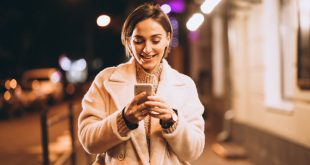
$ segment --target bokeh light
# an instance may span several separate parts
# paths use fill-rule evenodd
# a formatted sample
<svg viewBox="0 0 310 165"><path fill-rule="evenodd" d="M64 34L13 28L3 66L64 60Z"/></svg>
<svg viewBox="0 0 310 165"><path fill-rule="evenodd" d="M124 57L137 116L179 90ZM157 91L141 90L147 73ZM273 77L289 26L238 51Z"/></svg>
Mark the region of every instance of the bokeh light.
<svg viewBox="0 0 310 165"><path fill-rule="evenodd" d="M169 14L171 12L171 8L168 4L164 4L160 6L162 7L160 8L165 12L163 13Z"/></svg>
<svg viewBox="0 0 310 165"><path fill-rule="evenodd" d="M100 15L97 19L97 25L101 27L105 27L109 25L111 21L111 18L107 15Z"/></svg>
<svg viewBox="0 0 310 165"><path fill-rule="evenodd" d="M11 95L9 91L5 91L4 95L3 96L6 101L9 101L11 99Z"/></svg>
<svg viewBox="0 0 310 165"><path fill-rule="evenodd" d="M61 55L63 56L60 56L59 60L59 64L61 68L65 71L68 71L70 69L71 65L71 60L65 55Z"/></svg>
<svg viewBox="0 0 310 165"><path fill-rule="evenodd" d="M200 26L203 22L204 20L204 16L200 13L196 13L187 21L186 25L187 29L191 31L196 31Z"/></svg>
<svg viewBox="0 0 310 165"><path fill-rule="evenodd" d="M10 82L10 87L13 89L15 89L17 85L17 81L14 79L13 78Z"/></svg>
<svg viewBox="0 0 310 165"><path fill-rule="evenodd" d="M181 13L185 11L185 5L186 7L184 0L175 0L171 1L167 4L169 4L171 8L171 12L177 13Z"/></svg>
<svg viewBox="0 0 310 165"><path fill-rule="evenodd" d="M221 0L206 0L201 6L200 8L203 13L208 14L212 12L215 7L219 4Z"/></svg>

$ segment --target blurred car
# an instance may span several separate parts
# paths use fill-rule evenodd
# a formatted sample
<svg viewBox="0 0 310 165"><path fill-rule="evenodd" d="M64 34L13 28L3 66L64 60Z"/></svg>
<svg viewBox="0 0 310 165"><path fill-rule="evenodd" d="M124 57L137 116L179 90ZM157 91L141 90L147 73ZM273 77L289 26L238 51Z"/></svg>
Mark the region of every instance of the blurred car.
<svg viewBox="0 0 310 165"><path fill-rule="evenodd" d="M58 69L54 68L42 68L38 69L34 69L26 71L22 74L21 81L21 85L23 90L22 95L20 99L23 103L26 106L30 106L35 103L41 102L53 103L62 100L64 94L63 89L63 85L61 72Z"/></svg>
<svg viewBox="0 0 310 165"><path fill-rule="evenodd" d="M16 79L4 79L0 80L0 117L3 118L8 118L12 117L16 115L19 115L23 113L23 106L19 98L20 97L22 92L20 87L17 83Z"/></svg>

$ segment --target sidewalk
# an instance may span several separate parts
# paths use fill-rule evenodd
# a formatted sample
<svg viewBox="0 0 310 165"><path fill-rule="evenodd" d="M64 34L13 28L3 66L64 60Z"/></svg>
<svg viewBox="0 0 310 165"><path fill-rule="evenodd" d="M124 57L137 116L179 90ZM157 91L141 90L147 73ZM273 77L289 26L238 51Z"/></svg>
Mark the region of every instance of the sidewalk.
<svg viewBox="0 0 310 165"><path fill-rule="evenodd" d="M238 159L229 159L221 157L215 153L212 149L212 145L216 143L216 136L214 132L208 131L206 133L206 141L205 148L203 153L198 160L191 162L192 165L254 165L250 160L246 158ZM237 148L236 149L237 151Z"/></svg>
<svg viewBox="0 0 310 165"><path fill-rule="evenodd" d="M0 132L3 133L0 137L1 142L0 145L1 150L0 155L0 164L16 165L19 164L31 165L42 164L42 152L41 139L40 118L39 113L33 113L16 119L4 121L0 121ZM204 152L198 160L191 162L194 165L254 165L247 159L238 159L228 160L219 156L213 152L211 147L215 142L216 135L210 131L206 131L206 143ZM71 148L69 134L67 131L67 121L64 122L56 126L50 130L50 158L53 163L58 157L65 151ZM78 141L76 141L77 152L76 155L76 165L87 165L93 163L94 157L87 154L82 148ZM66 112L67 104L62 104L52 107L51 113L62 113ZM74 121L77 122L78 110ZM70 160L64 164L71 164ZM76 105L79 106L79 102L77 101Z"/></svg>
<svg viewBox="0 0 310 165"><path fill-rule="evenodd" d="M216 143L215 139L216 135L212 132L207 132L206 135L206 142L205 149L203 153L198 160L191 162L192 165L254 165L250 160L246 158L240 159L227 159L219 156L213 151L212 150L211 146L215 143ZM92 162L92 158L89 157L88 161L87 159L87 154L83 150L79 144L78 146L77 161L77 165L86 165L87 163L88 162Z"/></svg>

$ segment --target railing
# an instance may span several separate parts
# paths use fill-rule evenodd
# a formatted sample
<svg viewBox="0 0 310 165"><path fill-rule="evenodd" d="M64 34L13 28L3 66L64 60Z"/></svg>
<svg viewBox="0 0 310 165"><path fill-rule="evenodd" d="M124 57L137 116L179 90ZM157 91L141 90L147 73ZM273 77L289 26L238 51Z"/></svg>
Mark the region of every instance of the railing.
<svg viewBox="0 0 310 165"><path fill-rule="evenodd" d="M71 139L71 152L68 154L64 154L59 158L57 160L54 164L58 164L60 165L64 164L67 160L71 158L71 164L74 165L76 164L76 148L75 144L74 123L74 115L73 104L71 101L69 104L68 110L68 114L67 114L60 116L54 116L50 118L47 117L48 109L46 106L43 106L43 110L41 112L41 123L42 143L42 147L43 151L42 154L43 160L42 164L44 165L48 165L50 164L49 155L49 148L48 144L49 142L48 133L48 129L53 126L63 121L68 120L69 122L69 128Z"/></svg>

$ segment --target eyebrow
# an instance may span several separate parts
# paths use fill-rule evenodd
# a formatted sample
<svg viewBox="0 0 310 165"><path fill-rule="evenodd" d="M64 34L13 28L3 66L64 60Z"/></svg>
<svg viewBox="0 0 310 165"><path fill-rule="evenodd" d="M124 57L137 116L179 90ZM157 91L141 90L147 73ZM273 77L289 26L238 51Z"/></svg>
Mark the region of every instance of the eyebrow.
<svg viewBox="0 0 310 165"><path fill-rule="evenodd" d="M151 38L156 37L162 36L162 34L155 34L151 36ZM144 38L144 37L140 35L136 35L132 37L140 38Z"/></svg>

